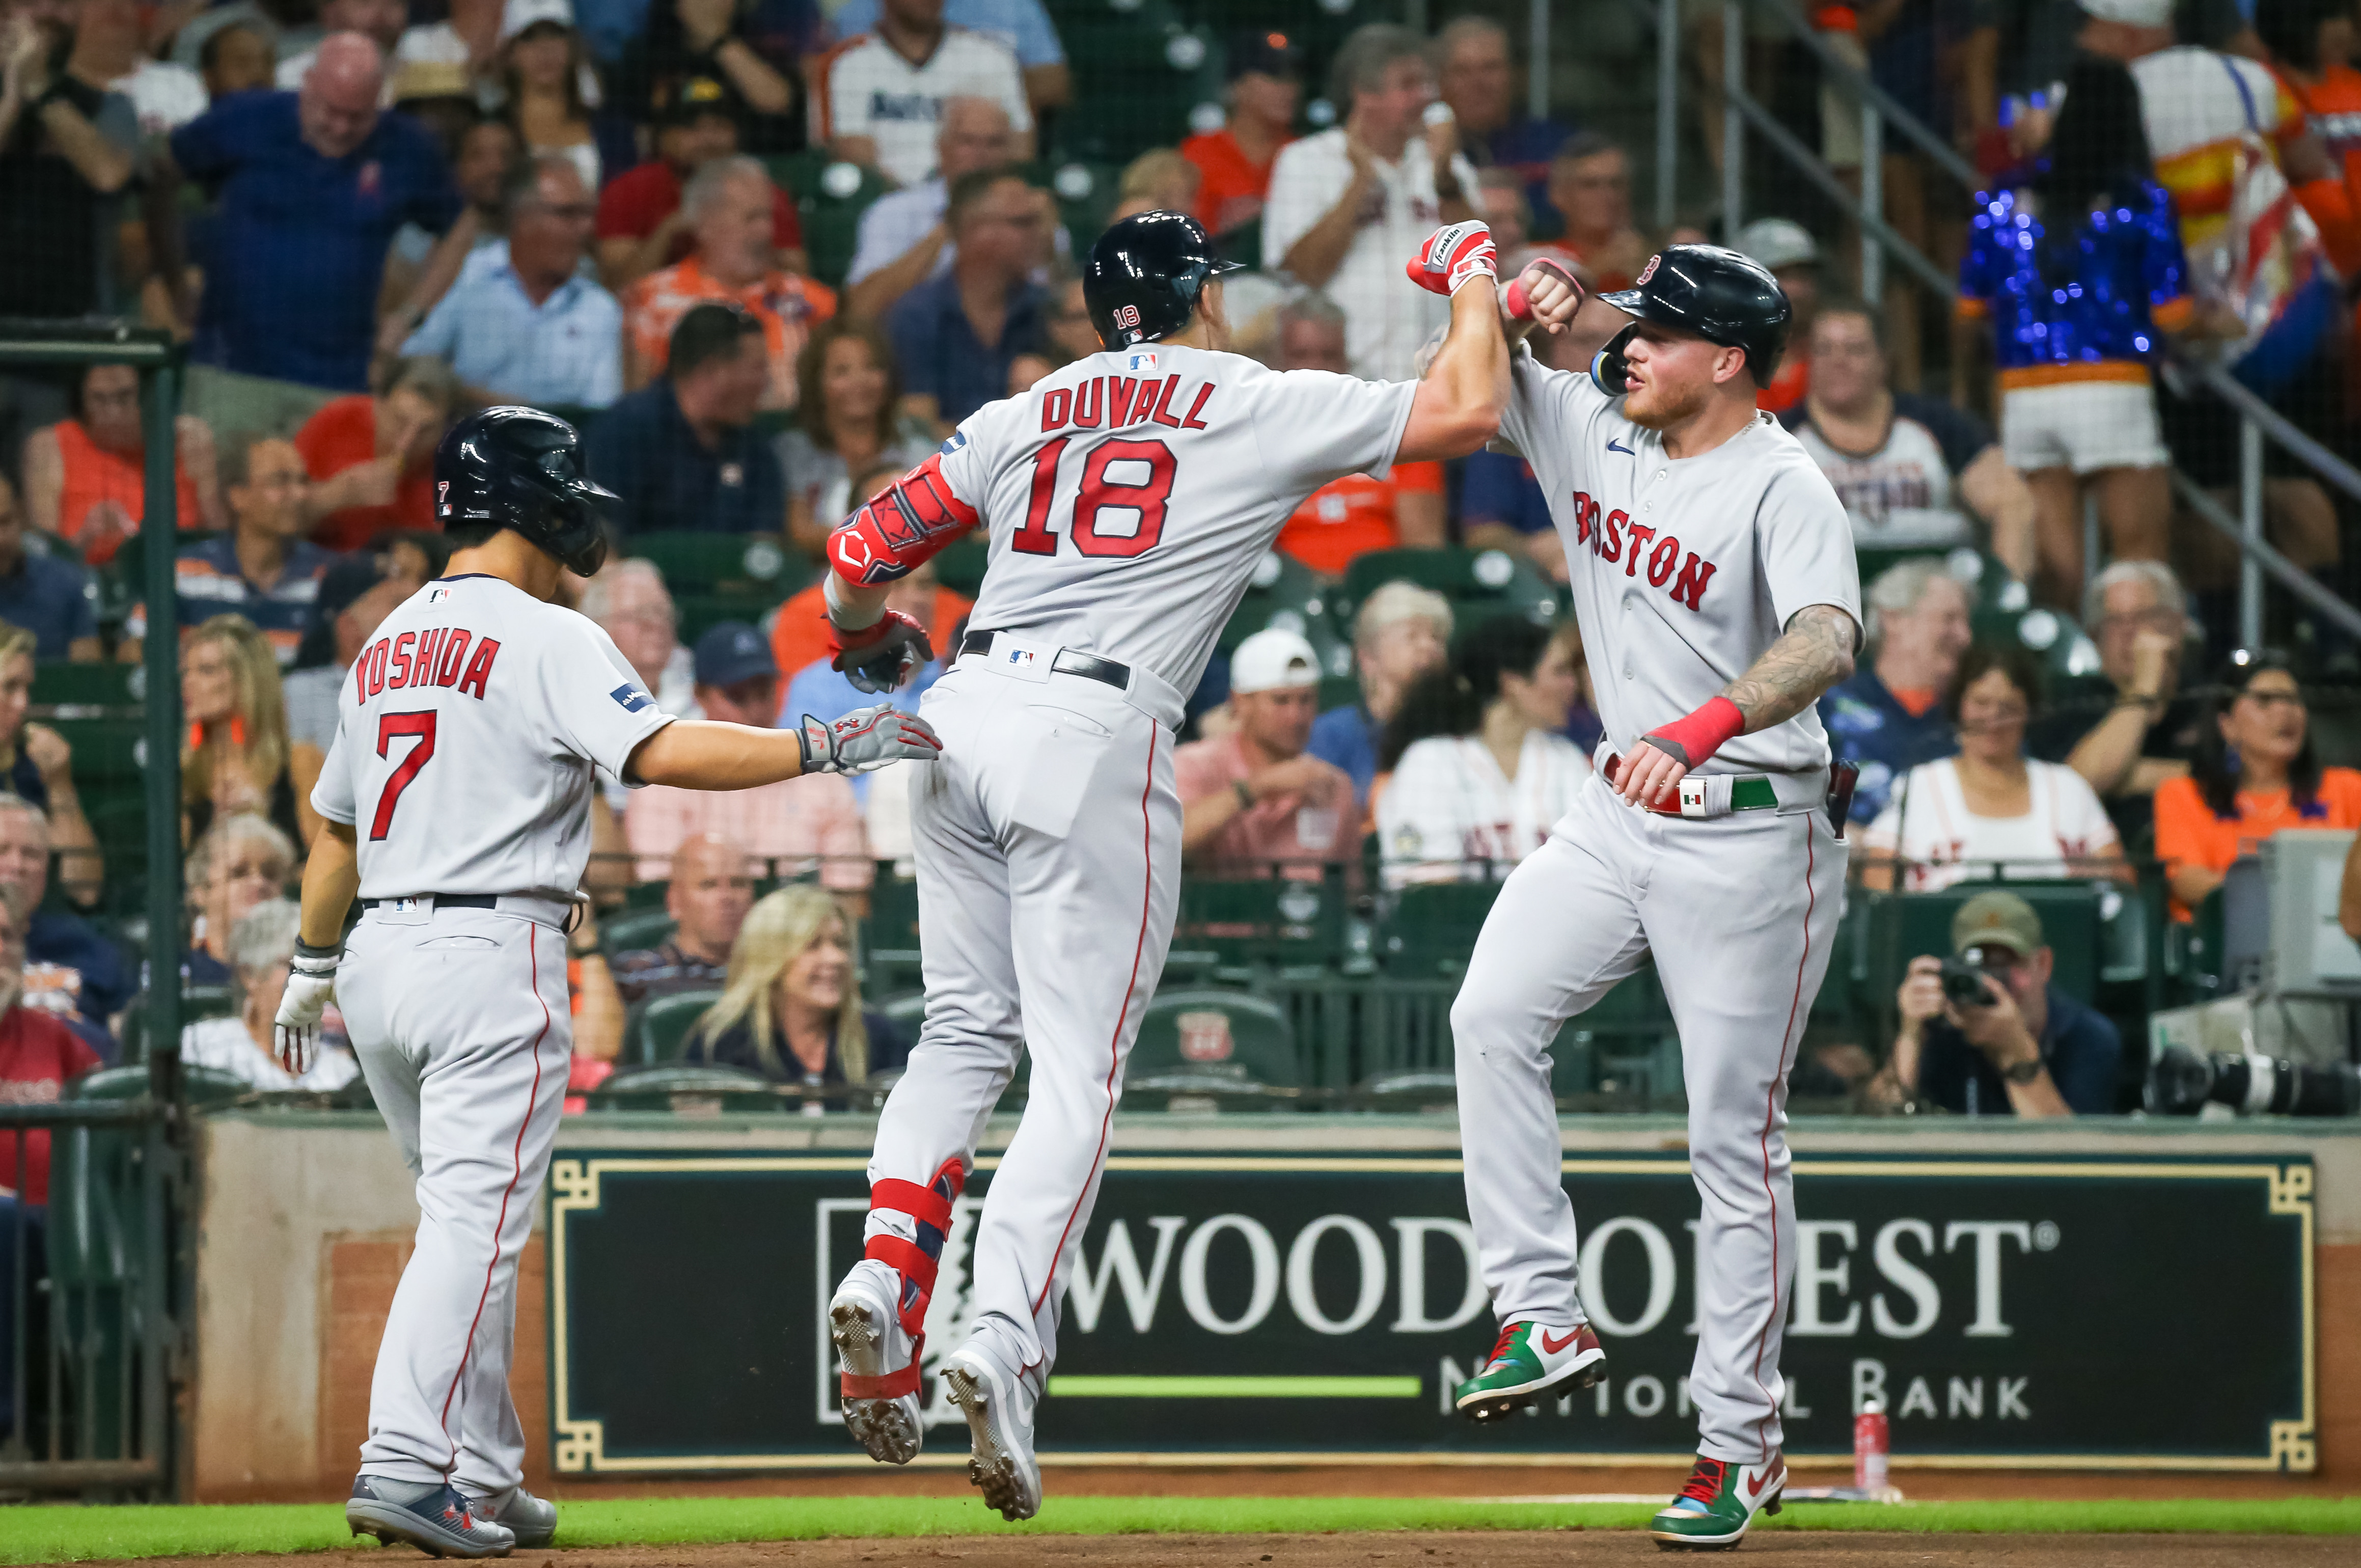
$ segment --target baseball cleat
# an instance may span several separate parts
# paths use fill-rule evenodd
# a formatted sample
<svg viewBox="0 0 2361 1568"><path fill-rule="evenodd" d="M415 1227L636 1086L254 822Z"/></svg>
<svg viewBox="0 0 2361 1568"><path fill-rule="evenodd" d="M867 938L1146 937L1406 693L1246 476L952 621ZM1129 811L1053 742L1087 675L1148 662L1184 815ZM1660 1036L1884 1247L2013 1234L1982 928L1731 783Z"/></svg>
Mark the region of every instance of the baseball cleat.
<svg viewBox="0 0 2361 1568"><path fill-rule="evenodd" d="M1458 1385L1455 1401L1461 1414L1479 1422L1500 1419L1552 1395L1563 1395L1594 1385L1603 1374L1604 1353L1594 1329L1586 1322L1568 1327L1521 1321L1505 1325L1489 1356L1475 1376Z"/></svg>
<svg viewBox="0 0 2361 1568"><path fill-rule="evenodd" d="M553 1503L537 1497L520 1485L500 1495L471 1500L470 1512L475 1518L485 1519L511 1532L519 1548L538 1549L552 1544L557 1526L557 1510Z"/></svg>
<svg viewBox="0 0 2361 1568"><path fill-rule="evenodd" d="M508 1555L517 1542L511 1530L472 1511L468 1498L446 1483L408 1483L364 1475L357 1476L345 1513L353 1535L373 1535L382 1544L405 1541L432 1556L473 1559Z"/></svg>
<svg viewBox="0 0 2361 1568"><path fill-rule="evenodd" d="M1039 1468L1033 1450L1034 1397L986 1350L972 1342L951 1356L943 1370L952 1403L965 1415L972 1433L971 1482L982 1491L987 1505L999 1510L1005 1520L1028 1519L1038 1512L1042 1498Z"/></svg>
<svg viewBox="0 0 2361 1568"><path fill-rule="evenodd" d="M1653 1518L1648 1531L1661 1550L1719 1550L1735 1547L1743 1540L1756 1513L1778 1514L1786 1476L1783 1456L1774 1453L1767 1464L1747 1464L1699 1456L1686 1483L1669 1506Z"/></svg>
<svg viewBox="0 0 2361 1568"><path fill-rule="evenodd" d="M918 1392L923 1336L912 1336L903 1325L896 1307L901 1277L884 1263L866 1258L853 1265L829 1305L829 1335L840 1360L840 1400L846 1431L875 1462L906 1464L919 1453L925 1432Z"/></svg>

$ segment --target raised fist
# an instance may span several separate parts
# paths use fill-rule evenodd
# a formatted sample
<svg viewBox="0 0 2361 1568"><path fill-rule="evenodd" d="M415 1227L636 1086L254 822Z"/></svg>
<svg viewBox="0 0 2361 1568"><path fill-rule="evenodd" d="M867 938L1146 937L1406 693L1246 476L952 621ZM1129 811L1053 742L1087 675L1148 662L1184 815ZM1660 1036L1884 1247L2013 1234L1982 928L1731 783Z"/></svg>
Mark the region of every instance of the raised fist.
<svg viewBox="0 0 2361 1568"><path fill-rule="evenodd" d="M888 609L875 625L852 633L831 625L833 646L832 667L847 675L856 688L873 694L889 693L935 656L926 630L909 615Z"/></svg>
<svg viewBox="0 0 2361 1568"><path fill-rule="evenodd" d="M1564 331L1587 298L1582 285L1570 270L1554 260L1544 258L1532 261L1504 287L1502 306L1510 317L1519 321L1532 321L1554 334Z"/></svg>
<svg viewBox="0 0 2361 1568"><path fill-rule="evenodd" d="M1449 296L1474 277L1498 280L1498 251L1487 224L1472 221L1444 225L1431 235L1406 269L1411 280L1431 292Z"/></svg>

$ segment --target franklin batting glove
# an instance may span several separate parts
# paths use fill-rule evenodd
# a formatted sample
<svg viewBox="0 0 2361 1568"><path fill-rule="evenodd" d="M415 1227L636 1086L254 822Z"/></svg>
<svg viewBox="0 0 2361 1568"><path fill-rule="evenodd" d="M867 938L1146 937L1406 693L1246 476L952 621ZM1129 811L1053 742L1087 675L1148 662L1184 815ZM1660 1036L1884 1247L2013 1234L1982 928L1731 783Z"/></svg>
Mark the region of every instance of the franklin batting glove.
<svg viewBox="0 0 2361 1568"><path fill-rule="evenodd" d="M1431 292L1449 296L1476 276L1498 280L1498 252L1487 223L1472 222L1445 225L1431 235L1406 269L1411 280Z"/></svg>
<svg viewBox="0 0 2361 1568"><path fill-rule="evenodd" d="M856 688L871 694L889 693L935 657L926 629L906 614L888 609L873 626L850 632L830 623L833 652L830 667L845 674Z"/></svg>
<svg viewBox="0 0 2361 1568"><path fill-rule="evenodd" d="M856 711L830 724L805 714L799 728L804 773L865 774L897 760L932 761L940 757L942 742L924 719L884 704Z"/></svg>
<svg viewBox="0 0 2361 1568"><path fill-rule="evenodd" d="M321 1016L333 997L342 948L314 947L298 940L291 964L290 972L275 1021L276 1055L281 1068L299 1078L308 1071L315 1058Z"/></svg>

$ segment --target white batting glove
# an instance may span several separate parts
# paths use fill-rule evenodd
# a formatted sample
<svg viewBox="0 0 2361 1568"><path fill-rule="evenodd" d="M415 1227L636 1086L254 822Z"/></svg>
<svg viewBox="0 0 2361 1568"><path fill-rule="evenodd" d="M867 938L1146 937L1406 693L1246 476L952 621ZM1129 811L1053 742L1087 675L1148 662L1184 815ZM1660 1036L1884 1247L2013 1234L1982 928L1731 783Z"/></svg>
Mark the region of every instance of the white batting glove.
<svg viewBox="0 0 2361 1568"><path fill-rule="evenodd" d="M1429 292L1449 296L1476 276L1498 280L1498 251L1488 225L1481 221L1444 225L1433 233L1406 269L1410 280Z"/></svg>
<svg viewBox="0 0 2361 1568"><path fill-rule="evenodd" d="M940 756L943 742L922 718L883 704L856 711L830 725L805 714L798 732L803 750L804 773L864 774L900 760L933 761Z"/></svg>
<svg viewBox="0 0 2361 1568"><path fill-rule="evenodd" d="M291 1075L300 1077L308 1071L316 1058L321 1016L335 994L335 976L341 955L341 948L316 948L298 941L275 1022L276 1054L280 1066Z"/></svg>

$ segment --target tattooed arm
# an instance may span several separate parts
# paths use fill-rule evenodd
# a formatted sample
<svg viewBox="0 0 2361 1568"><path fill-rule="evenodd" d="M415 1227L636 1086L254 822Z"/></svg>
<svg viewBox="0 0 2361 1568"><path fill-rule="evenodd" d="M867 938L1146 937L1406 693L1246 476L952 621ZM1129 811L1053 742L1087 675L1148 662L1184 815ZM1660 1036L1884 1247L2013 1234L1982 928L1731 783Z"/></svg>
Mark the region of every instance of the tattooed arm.
<svg viewBox="0 0 2361 1568"><path fill-rule="evenodd" d="M1858 631L1850 614L1834 605L1817 604L1805 607L1790 619L1784 633L1739 678L1721 693L1740 708L1746 719L1741 733L1753 733L1788 719L1814 704L1822 694L1852 675Z"/></svg>
<svg viewBox="0 0 2361 1568"><path fill-rule="evenodd" d="M1853 672L1858 630L1851 615L1839 607L1816 603L1793 615L1784 634L1741 676L1695 713L1650 733L1625 757L1612 783L1617 794L1636 804L1658 806L1672 796L1682 778L1735 735L1763 730L1797 715Z"/></svg>

